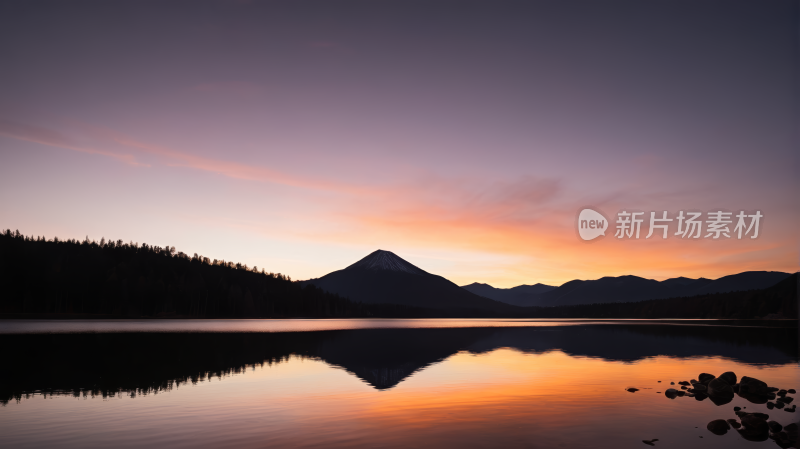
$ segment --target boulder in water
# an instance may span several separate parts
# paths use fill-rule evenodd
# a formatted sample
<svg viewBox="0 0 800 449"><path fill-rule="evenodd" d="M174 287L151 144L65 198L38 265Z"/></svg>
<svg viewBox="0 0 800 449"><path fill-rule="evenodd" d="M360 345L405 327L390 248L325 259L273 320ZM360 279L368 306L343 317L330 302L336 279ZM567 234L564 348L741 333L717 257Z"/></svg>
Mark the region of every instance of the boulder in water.
<svg viewBox="0 0 800 449"><path fill-rule="evenodd" d="M731 427L729 423L723 419L718 419L708 423L707 428L708 430L716 435L722 435L726 434Z"/></svg>
<svg viewBox="0 0 800 449"><path fill-rule="evenodd" d="M738 430L739 434L744 438L751 441L765 441L769 435L769 427L767 423L768 415L760 413L744 413L741 417L742 428Z"/></svg>
<svg viewBox="0 0 800 449"><path fill-rule="evenodd" d="M724 393L720 394L708 395L709 399L716 405L719 406L727 404L731 402L735 395L731 392L726 394Z"/></svg>
<svg viewBox="0 0 800 449"><path fill-rule="evenodd" d="M760 380L746 376L741 379L739 383L739 392L748 394L753 395L764 395L768 393L768 387L766 383Z"/></svg>
<svg viewBox="0 0 800 449"><path fill-rule="evenodd" d="M733 372L726 372L717 377L723 380L732 386L736 384L737 382L737 377L735 373Z"/></svg>
<svg viewBox="0 0 800 449"><path fill-rule="evenodd" d="M774 433L776 433L780 432L783 428L783 426L777 422L773 420L774 421L768 421L767 423L770 431Z"/></svg>
<svg viewBox="0 0 800 449"><path fill-rule="evenodd" d="M707 387L709 395L733 395L733 391L729 383L724 380L720 378L715 378L717 379L713 379L709 382Z"/></svg>
<svg viewBox="0 0 800 449"><path fill-rule="evenodd" d="M675 389L671 388L670 388L665 391L665 396L671 399L678 397L678 395L679 391Z"/></svg>
<svg viewBox="0 0 800 449"><path fill-rule="evenodd" d="M706 373L701 373L698 377L699 382L706 385L717 376L714 376L714 375Z"/></svg>

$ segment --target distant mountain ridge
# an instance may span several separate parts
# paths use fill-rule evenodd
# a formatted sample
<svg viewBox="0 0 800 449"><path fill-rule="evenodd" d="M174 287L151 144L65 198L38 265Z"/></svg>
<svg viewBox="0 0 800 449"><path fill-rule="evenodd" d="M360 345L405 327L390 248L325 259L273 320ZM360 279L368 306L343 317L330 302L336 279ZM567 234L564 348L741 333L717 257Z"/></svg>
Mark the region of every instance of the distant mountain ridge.
<svg viewBox="0 0 800 449"><path fill-rule="evenodd" d="M533 306L554 306L641 301L652 299L659 299L768 288L790 277L790 273L766 271L750 271L727 276L714 280L704 278L694 279L684 277L672 278L660 282L631 275L615 277L605 277L595 280L572 280L558 287L553 287L539 293L530 292L516 295L511 292L522 287L535 287L533 286L521 286L508 289L497 289L486 284L474 283L461 288L486 297L516 305Z"/></svg>
<svg viewBox="0 0 800 449"><path fill-rule="evenodd" d="M506 312L517 309L511 305L471 293L442 277L426 272L389 251L377 250L355 263L341 270L332 272L320 278L303 281L306 285L310 284L332 293L367 304L388 304L449 310L474 310L498 312Z"/></svg>
<svg viewBox="0 0 800 449"><path fill-rule="evenodd" d="M533 285L522 285L506 289L496 288L484 283L474 283L461 287L475 294L499 301L514 305L525 307L535 305L541 295L558 287L538 283Z"/></svg>

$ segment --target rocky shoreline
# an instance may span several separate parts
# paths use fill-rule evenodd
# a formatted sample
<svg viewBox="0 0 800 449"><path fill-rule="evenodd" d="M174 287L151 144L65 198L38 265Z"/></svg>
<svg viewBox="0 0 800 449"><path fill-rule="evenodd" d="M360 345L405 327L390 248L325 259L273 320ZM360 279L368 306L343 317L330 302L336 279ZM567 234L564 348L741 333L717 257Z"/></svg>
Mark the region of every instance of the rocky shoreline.
<svg viewBox="0 0 800 449"><path fill-rule="evenodd" d="M796 393L796 389L786 389L770 386L765 382L755 378L745 376L739 380L734 372L729 371L717 376L706 373L699 374L697 378L689 381L671 382L671 385L680 385L680 388L668 388L663 395L672 400L683 397L694 398L697 402L708 399L718 406L729 404L737 395L752 404L765 405L768 410L792 413L796 412L796 404L792 404L794 397L790 396ZM793 418L793 416L781 414L770 419L770 415L766 413L745 411L745 407L737 407L731 409L736 418L716 419L707 424L707 430L716 435L724 435L732 429L748 441L761 442L771 439L781 448L798 448L798 423L794 422L784 425L775 420L783 418ZM657 439L652 440L642 440L646 445L654 446Z"/></svg>

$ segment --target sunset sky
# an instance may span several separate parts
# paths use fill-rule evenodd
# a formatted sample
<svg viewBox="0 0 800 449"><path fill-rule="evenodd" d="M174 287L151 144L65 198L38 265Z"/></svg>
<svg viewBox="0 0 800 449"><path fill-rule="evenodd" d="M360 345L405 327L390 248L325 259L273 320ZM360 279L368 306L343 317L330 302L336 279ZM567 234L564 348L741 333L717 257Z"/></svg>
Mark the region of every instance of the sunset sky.
<svg viewBox="0 0 800 449"><path fill-rule="evenodd" d="M110 239L177 247L178 251L249 264L305 280L345 267L377 249L391 250L415 265L459 283L484 282L500 287L631 274L659 280L677 276L713 278L749 270L799 271L800 165L798 146L798 14L796 1L573 1L250 1L99 1L3 1L0 12L0 227L44 237ZM686 240L676 236L645 239L647 221L638 240L614 239L614 222L604 238L588 243L577 238L576 216L587 205L615 220L619 210L668 211L671 219L681 210L762 212L759 237Z"/></svg>

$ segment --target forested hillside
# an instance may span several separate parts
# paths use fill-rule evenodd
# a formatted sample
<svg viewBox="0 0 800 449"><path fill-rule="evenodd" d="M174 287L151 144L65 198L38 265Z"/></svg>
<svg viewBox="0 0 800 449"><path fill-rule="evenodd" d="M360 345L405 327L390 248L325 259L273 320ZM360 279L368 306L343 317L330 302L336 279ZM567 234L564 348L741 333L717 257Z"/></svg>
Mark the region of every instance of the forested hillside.
<svg viewBox="0 0 800 449"><path fill-rule="evenodd" d="M29 237L8 230L0 234L0 314L68 315L88 315L130 317L176 316L181 317L324 317L363 316L367 313L361 304L325 292L311 285L304 287L285 276L232 262L213 260L197 255L189 256L170 247L162 247L116 241L47 240L42 237Z"/></svg>

